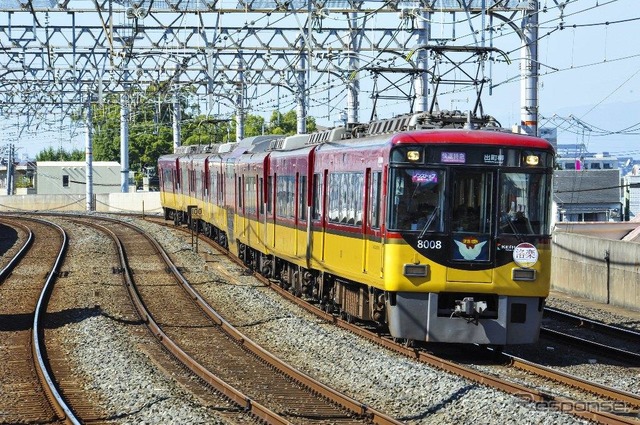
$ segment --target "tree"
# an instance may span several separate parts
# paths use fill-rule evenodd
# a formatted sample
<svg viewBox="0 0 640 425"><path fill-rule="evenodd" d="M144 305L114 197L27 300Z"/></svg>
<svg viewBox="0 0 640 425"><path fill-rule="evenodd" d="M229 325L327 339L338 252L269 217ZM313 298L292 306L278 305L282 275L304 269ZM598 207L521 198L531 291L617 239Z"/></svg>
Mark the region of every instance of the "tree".
<svg viewBox="0 0 640 425"><path fill-rule="evenodd" d="M149 87L144 91L132 89L128 94L130 108L129 121L129 168L140 175L145 167L156 166L159 156L172 152L173 138L172 122L173 116L173 95L169 93L167 82L161 82ZM120 95L112 94L105 96L101 104L92 104L93 146L93 155L95 161L116 161L121 163L120 152ZM183 145L224 143L235 140L236 119L221 119L199 114L199 105L189 105L185 99L189 98L189 92L180 97L181 117L181 136ZM267 134L293 135L297 130L297 119L295 109L284 114L275 110L271 116L271 122L267 125L263 116L248 114L245 119L245 137ZM36 155L38 160L84 160L84 151L75 151L68 154L61 150L57 152L50 148ZM315 118L306 117L307 129L309 133L316 130ZM84 119L84 111L80 111L72 118L77 121Z"/></svg>
<svg viewBox="0 0 640 425"><path fill-rule="evenodd" d="M85 158L85 152L81 150L76 149L70 152L68 152L61 147L56 150L50 147L36 154L36 161L83 161Z"/></svg>
<svg viewBox="0 0 640 425"><path fill-rule="evenodd" d="M297 133L297 114L295 110L291 110L283 115L280 111L274 111L271 116L271 119L268 131L269 134L273 134L292 135ZM307 132L310 133L316 131L316 125L315 118L307 116L306 121Z"/></svg>

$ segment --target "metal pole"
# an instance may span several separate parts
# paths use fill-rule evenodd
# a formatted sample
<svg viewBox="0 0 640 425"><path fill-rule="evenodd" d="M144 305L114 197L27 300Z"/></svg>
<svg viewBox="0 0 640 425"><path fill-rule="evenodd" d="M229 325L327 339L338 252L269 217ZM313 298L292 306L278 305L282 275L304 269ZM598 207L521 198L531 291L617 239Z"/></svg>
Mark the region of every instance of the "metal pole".
<svg viewBox="0 0 640 425"><path fill-rule="evenodd" d="M181 112L178 93L177 91L173 93L173 112L172 116L173 132L173 149L176 153L177 148L181 146Z"/></svg>
<svg viewBox="0 0 640 425"><path fill-rule="evenodd" d="M358 123L359 119L359 99L358 99L360 88L358 76L359 60L358 54L360 43L360 30L358 27L358 12L349 12L350 41L349 66L352 76L348 81L347 86L347 123Z"/></svg>
<svg viewBox="0 0 640 425"><path fill-rule="evenodd" d="M89 212L93 211L93 183L92 164L93 160L92 147L92 107L90 97L86 106L86 121L85 146L86 168L86 211Z"/></svg>
<svg viewBox="0 0 640 425"><path fill-rule="evenodd" d="M306 67L305 40L301 36L300 40L299 51L299 59L297 71L297 109L296 113L297 119L297 134L306 134L306 112L307 107L306 102Z"/></svg>
<svg viewBox="0 0 640 425"><path fill-rule="evenodd" d="M121 193L128 193L129 189L129 129L128 124L129 116L128 95L124 92L121 96L120 121L120 135L121 143L120 141L121 171Z"/></svg>
<svg viewBox="0 0 640 425"><path fill-rule="evenodd" d="M524 12L522 24L523 35L521 49L521 126L528 134L538 136L538 51L537 47L538 29L538 0L529 1L530 9Z"/></svg>
<svg viewBox="0 0 640 425"><path fill-rule="evenodd" d="M244 99L244 62L242 56L242 52L239 52L237 62L238 76L238 80L236 84L236 142L238 142L244 138L245 132L245 122Z"/></svg>
<svg viewBox="0 0 640 425"><path fill-rule="evenodd" d="M424 49L420 49L417 53L416 62L416 66L421 72L414 81L415 98L413 108L415 112L424 112L428 110L428 52ZM422 8L416 17L418 20L417 30L418 36L418 45L427 45L430 37L430 12Z"/></svg>

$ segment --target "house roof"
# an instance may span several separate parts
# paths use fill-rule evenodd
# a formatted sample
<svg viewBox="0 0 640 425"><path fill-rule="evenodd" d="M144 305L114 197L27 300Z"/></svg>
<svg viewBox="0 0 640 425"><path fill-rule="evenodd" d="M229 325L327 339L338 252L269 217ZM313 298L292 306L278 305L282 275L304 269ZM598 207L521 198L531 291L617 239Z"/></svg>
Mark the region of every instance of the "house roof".
<svg viewBox="0 0 640 425"><path fill-rule="evenodd" d="M559 204L596 204L600 203L605 204L620 202L621 198L621 191L620 172L618 169L608 170L590 170L556 170L554 173L554 189L553 193L554 201Z"/></svg>

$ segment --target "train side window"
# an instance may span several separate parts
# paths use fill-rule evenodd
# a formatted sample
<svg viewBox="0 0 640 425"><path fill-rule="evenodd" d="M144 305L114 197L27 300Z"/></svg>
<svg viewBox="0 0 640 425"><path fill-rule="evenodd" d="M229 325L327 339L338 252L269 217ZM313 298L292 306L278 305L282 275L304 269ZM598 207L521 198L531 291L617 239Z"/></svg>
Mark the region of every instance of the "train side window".
<svg viewBox="0 0 640 425"><path fill-rule="evenodd" d="M263 194L264 186L264 180L261 176L259 179L258 196L259 210L259 214L264 214L264 198Z"/></svg>
<svg viewBox="0 0 640 425"><path fill-rule="evenodd" d="M242 186L242 178L240 175L238 178L237 191L238 195L237 196L237 204L239 209L243 208L242 207L242 197L243 193Z"/></svg>
<svg viewBox="0 0 640 425"><path fill-rule="evenodd" d="M361 225L363 213L363 195L364 173L334 173L329 175L329 181L328 185L329 189L328 212L328 220L335 223L339 223L351 225Z"/></svg>
<svg viewBox="0 0 640 425"><path fill-rule="evenodd" d="M322 212L323 190L323 183L322 174L318 173L313 175L313 208L312 217L314 220L318 220L322 219Z"/></svg>
<svg viewBox="0 0 640 425"><path fill-rule="evenodd" d="M63 187L69 187L69 175L63 175L62 178L62 183Z"/></svg>
<svg viewBox="0 0 640 425"><path fill-rule="evenodd" d="M303 221L307 219L307 204L306 200L307 196L307 176L301 175L299 179L299 203L298 207L299 213L299 219Z"/></svg>
<svg viewBox="0 0 640 425"><path fill-rule="evenodd" d="M267 205L267 211L270 215L272 213L273 209L272 204L273 206L273 176L267 176L267 197L266 201Z"/></svg>
<svg viewBox="0 0 640 425"><path fill-rule="evenodd" d="M332 222L339 222L340 200L340 175L334 173L329 175L328 184L328 220Z"/></svg>
<svg viewBox="0 0 640 425"><path fill-rule="evenodd" d="M373 172L372 175L370 189L370 202L369 206L370 214L370 228L380 229L380 213L379 215L380 207L381 183L381 172Z"/></svg>
<svg viewBox="0 0 640 425"><path fill-rule="evenodd" d="M278 217L285 218L294 218L295 208L295 176L278 176L276 180L276 213Z"/></svg>
<svg viewBox="0 0 640 425"><path fill-rule="evenodd" d="M353 188L354 192L352 200L355 204L354 207L355 225L360 226L362 225L364 198L363 192L364 190L364 173L356 173L352 175Z"/></svg>
<svg viewBox="0 0 640 425"><path fill-rule="evenodd" d="M245 211L249 214L256 215L256 176L244 177L244 186L243 199L245 206Z"/></svg>

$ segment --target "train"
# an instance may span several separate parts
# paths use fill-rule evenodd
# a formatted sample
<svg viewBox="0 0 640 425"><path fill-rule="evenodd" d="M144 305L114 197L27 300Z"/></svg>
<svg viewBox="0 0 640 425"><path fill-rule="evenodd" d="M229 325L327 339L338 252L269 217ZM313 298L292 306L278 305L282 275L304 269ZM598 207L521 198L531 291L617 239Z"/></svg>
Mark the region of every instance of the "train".
<svg viewBox="0 0 640 425"><path fill-rule="evenodd" d="M189 224L237 256L248 267L325 310L346 319L367 322L399 341L473 344L496 346L536 343L550 284L551 240L551 196L555 149L544 139L504 130L492 117L445 113L415 113L364 124L352 124L313 133L285 137L269 135L249 137L237 142L200 147L186 146L183 151L161 156L157 165L164 218L178 225Z"/></svg>

